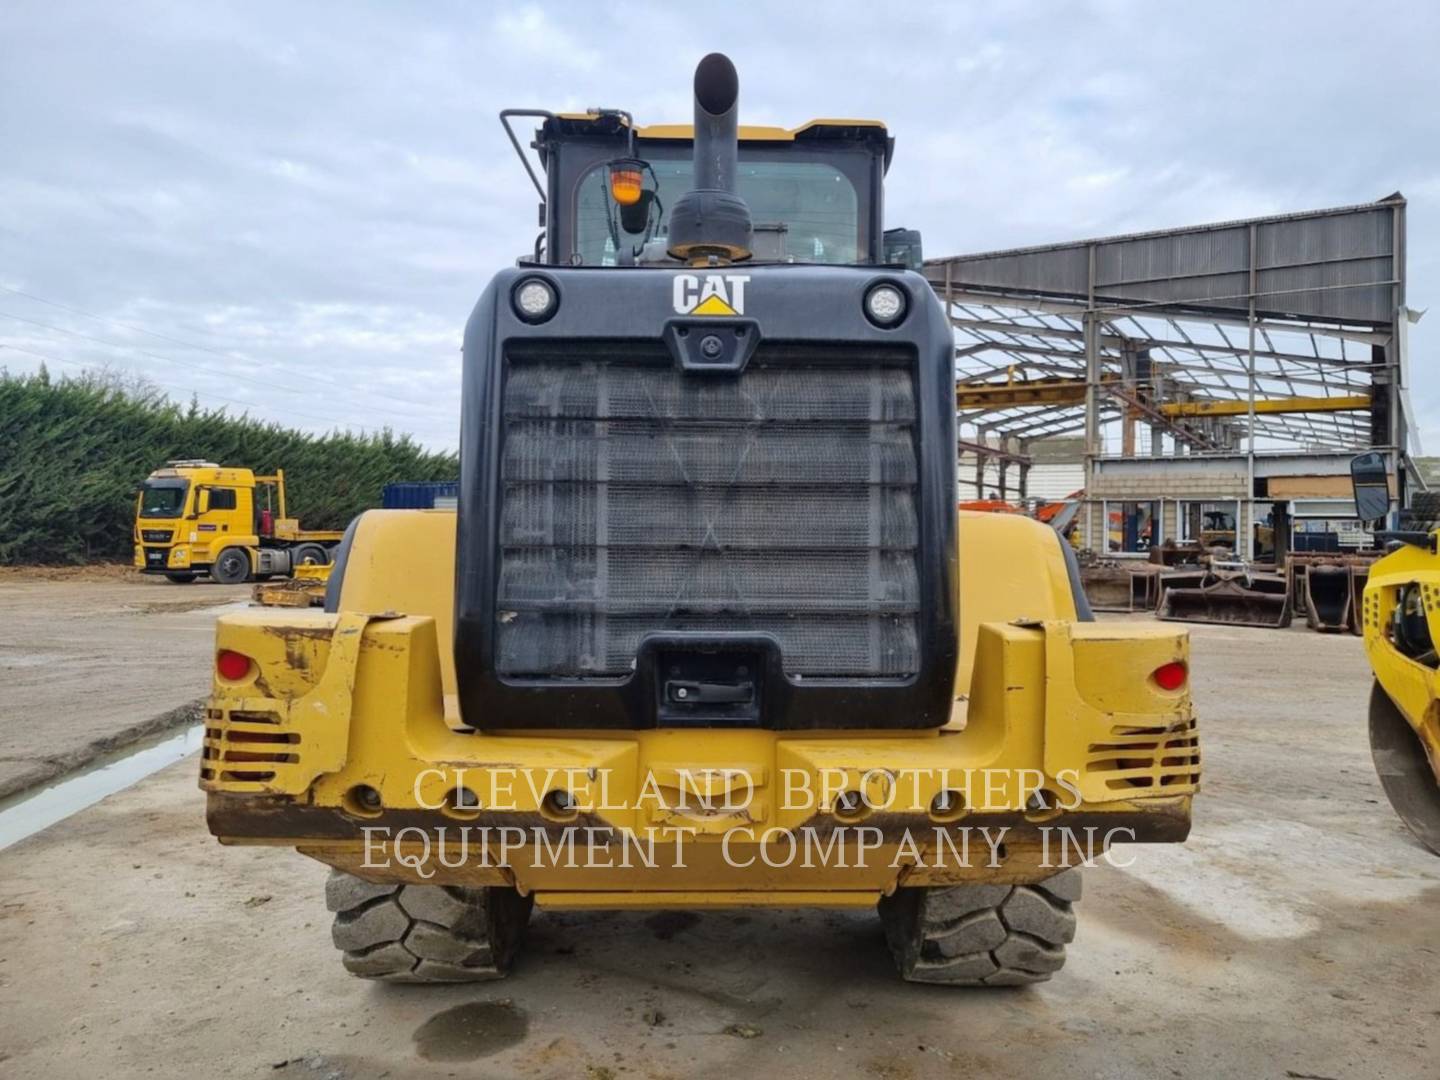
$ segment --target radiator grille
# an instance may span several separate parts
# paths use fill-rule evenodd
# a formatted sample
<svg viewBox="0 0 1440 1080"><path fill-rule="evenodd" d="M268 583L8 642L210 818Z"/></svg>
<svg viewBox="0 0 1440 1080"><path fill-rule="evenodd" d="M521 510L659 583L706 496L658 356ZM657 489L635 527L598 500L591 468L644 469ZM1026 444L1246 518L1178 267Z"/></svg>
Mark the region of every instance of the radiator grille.
<svg viewBox="0 0 1440 1080"><path fill-rule="evenodd" d="M742 375L685 374L658 345L626 348L529 343L507 356L503 403L496 668L503 676L621 677L631 670L641 638L651 632L764 632L778 638L788 675L899 678L919 670L916 469L914 366L905 350L760 348Z"/></svg>

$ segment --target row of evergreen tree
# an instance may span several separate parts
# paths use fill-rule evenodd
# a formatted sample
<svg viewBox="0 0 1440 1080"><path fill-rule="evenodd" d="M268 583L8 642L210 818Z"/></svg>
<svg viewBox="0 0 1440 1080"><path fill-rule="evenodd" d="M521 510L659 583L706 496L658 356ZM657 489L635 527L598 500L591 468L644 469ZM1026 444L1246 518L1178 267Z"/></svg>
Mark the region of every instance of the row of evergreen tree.
<svg viewBox="0 0 1440 1080"><path fill-rule="evenodd" d="M142 381L122 381L104 372L55 380L42 368L38 374L16 375L0 370L0 564L57 564L130 558L135 501L139 485L150 472L172 459L199 458L267 473L285 469L290 512L307 528L342 528L358 511L379 505L383 485L398 481L456 480L459 472L456 454L427 451L408 435L384 431L364 435L336 432L319 437L249 417L177 404Z"/></svg>

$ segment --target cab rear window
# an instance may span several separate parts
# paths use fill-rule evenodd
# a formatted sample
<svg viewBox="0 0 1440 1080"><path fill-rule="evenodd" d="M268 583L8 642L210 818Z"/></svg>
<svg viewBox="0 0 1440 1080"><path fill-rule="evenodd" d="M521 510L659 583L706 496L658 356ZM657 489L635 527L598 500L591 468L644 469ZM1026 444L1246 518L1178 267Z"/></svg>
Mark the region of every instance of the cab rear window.
<svg viewBox="0 0 1440 1080"><path fill-rule="evenodd" d="M853 182L834 165L815 161L748 161L741 159L737 174L738 193L748 202L756 232L778 232L777 242L784 259L806 263L853 264L860 261L860 200ZM640 238L624 233L609 216L606 193L607 175L604 164L588 170L579 183L576 212L576 249L585 265L616 265L621 247L637 245ZM693 161L689 159L652 160L663 210L657 235L665 235L670 205L692 185Z"/></svg>

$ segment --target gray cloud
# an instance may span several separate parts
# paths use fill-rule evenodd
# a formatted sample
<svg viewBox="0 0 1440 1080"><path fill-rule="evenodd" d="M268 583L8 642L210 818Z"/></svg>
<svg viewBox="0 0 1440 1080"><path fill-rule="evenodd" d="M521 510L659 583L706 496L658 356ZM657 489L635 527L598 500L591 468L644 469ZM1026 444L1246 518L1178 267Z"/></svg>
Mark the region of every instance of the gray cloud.
<svg viewBox="0 0 1440 1080"><path fill-rule="evenodd" d="M748 121L793 125L815 115L883 117L899 138L887 202L891 223L922 227L931 254L994 248L1376 199L1398 188L1410 198L1410 303L1425 308L1440 292L1440 138L1435 60L1440 24L1435 8L1327 3L1157 8L1143 3L984 5L827 4L823 20L807 5L726 5L723 17L701 17L694 5L265 4L125 5L11 2L0 14L0 284L105 317L109 324L0 292L0 326L0 363L22 371L51 356L66 370L103 363L141 370L177 396L249 405L255 414L308 427L393 425L439 447L456 441L459 333L489 274L533 245L534 196L493 117L504 105L629 107L643 122L685 119L692 63L710 48L729 51L742 71L742 109ZM1415 403L1422 420L1440 414L1440 380L1431 361L1440 313L1413 328ZM187 349L125 328L140 327L213 350ZM1427 423L1429 449L1440 447L1440 424Z"/></svg>

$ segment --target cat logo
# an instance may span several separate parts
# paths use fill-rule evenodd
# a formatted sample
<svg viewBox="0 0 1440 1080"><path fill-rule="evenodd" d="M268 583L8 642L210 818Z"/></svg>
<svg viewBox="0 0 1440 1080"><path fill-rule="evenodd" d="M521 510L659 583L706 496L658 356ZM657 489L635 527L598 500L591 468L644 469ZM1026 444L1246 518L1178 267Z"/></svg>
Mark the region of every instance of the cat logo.
<svg viewBox="0 0 1440 1080"><path fill-rule="evenodd" d="M736 316L744 313L745 287L750 279L750 275L728 274L708 274L701 277L689 274L680 274L675 277L673 287L673 306L676 313L684 315L707 316Z"/></svg>

